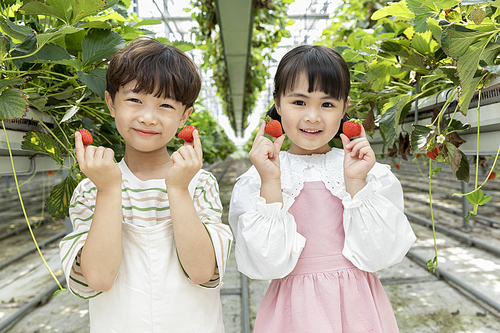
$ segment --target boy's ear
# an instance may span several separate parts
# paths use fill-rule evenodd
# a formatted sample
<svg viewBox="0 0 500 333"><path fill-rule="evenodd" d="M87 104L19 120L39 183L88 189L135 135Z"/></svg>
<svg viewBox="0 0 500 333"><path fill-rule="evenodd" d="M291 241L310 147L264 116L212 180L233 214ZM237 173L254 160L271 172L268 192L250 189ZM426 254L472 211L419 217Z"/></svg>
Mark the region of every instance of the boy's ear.
<svg viewBox="0 0 500 333"><path fill-rule="evenodd" d="M189 107L191 108L186 109L183 114L179 122L178 128L182 128L189 117L193 111L193 107Z"/></svg>
<svg viewBox="0 0 500 333"><path fill-rule="evenodd" d="M109 110L110 110L110 114L114 119L115 117L116 111L115 113L114 103L108 91L106 89L105 94L105 100Z"/></svg>

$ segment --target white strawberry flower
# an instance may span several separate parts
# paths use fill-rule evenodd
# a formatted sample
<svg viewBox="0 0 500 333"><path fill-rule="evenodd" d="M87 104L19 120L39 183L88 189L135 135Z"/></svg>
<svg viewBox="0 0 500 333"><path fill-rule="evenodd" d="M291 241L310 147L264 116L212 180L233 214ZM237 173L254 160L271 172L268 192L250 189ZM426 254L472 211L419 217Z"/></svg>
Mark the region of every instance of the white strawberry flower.
<svg viewBox="0 0 500 333"><path fill-rule="evenodd" d="M437 138L437 143L440 144L444 142L445 140L445 136L441 134L441 136L440 134Z"/></svg>

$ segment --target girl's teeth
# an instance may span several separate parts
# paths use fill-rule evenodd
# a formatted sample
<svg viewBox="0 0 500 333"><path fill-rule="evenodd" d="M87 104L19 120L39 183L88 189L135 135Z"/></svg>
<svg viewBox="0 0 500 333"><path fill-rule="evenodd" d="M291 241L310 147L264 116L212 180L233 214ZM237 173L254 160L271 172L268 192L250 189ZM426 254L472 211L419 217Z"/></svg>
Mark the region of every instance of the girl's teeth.
<svg viewBox="0 0 500 333"><path fill-rule="evenodd" d="M320 131L318 130L309 130L303 129L304 132L311 133L316 133Z"/></svg>

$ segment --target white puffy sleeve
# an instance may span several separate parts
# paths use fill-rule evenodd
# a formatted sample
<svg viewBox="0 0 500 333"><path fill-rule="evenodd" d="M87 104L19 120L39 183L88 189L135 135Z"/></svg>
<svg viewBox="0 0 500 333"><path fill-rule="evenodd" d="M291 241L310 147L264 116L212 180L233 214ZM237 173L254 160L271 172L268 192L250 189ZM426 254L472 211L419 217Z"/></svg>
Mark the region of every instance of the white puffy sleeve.
<svg viewBox="0 0 500 333"><path fill-rule="evenodd" d="M342 254L357 267L363 271L374 272L400 262L404 257L416 239L415 235L404 213L403 191L399 181L389 169L387 165L376 163L366 178L367 185L352 198L344 189L340 196L344 206L343 221L345 233L345 242Z"/></svg>
<svg viewBox="0 0 500 333"><path fill-rule="evenodd" d="M253 279L272 279L281 278L289 274L294 268L305 245L306 239L297 232L297 228L294 218L288 211L294 201L293 197L283 193L283 205L279 203L267 204L264 198L260 197L260 182L255 181L258 174L253 166L248 172L241 176L235 185L232 194L229 212L229 220L235 239L235 255L239 271Z"/></svg>

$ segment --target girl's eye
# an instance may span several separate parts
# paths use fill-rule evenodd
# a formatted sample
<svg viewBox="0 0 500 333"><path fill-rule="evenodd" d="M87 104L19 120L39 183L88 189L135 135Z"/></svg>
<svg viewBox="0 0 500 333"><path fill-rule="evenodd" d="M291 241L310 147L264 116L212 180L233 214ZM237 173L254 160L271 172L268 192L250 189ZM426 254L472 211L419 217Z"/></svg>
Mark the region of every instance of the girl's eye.
<svg viewBox="0 0 500 333"><path fill-rule="evenodd" d="M334 105L333 104L329 102L326 102L322 104L322 107L334 107Z"/></svg>
<svg viewBox="0 0 500 333"><path fill-rule="evenodd" d="M301 106L305 106L305 102L301 101L296 101L294 102L293 103L293 104Z"/></svg>

